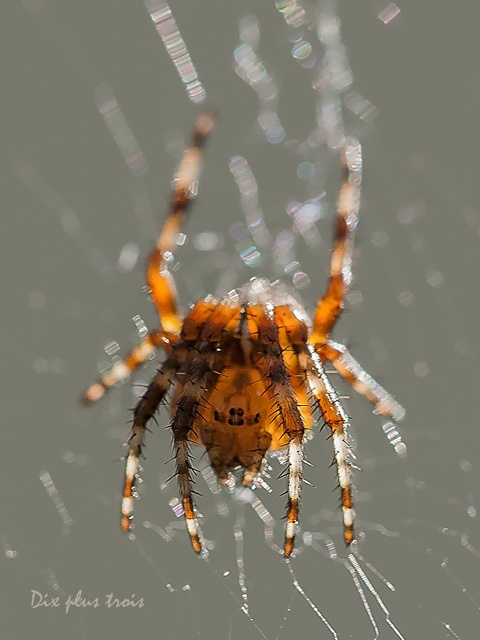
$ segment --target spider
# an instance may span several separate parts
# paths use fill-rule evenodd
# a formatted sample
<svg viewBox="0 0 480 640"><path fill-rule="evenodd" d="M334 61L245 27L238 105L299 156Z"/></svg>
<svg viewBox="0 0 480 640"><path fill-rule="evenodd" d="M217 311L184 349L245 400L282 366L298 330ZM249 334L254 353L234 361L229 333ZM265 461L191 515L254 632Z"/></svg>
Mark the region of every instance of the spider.
<svg viewBox="0 0 480 640"><path fill-rule="evenodd" d="M202 149L215 123L215 114L206 111L198 117L190 145L185 151L175 174L169 210L156 244L147 262L147 283L160 318L160 327L150 331L131 352L88 388L82 399L87 405L98 401L108 389L125 379L161 347L167 355L133 412L133 424L128 444L121 510L121 526L124 532L131 532L136 479L148 424L168 392L172 390L170 410L176 470L187 529L194 552L201 553L202 547L193 499L190 444L202 444L206 450L211 465L221 483L226 483L235 468L243 468L242 485L251 486L259 472L266 452L285 448L288 455L288 497L284 545L285 558L293 552L298 520L305 432L313 426L315 409L319 410L331 432L341 494L344 540L348 546L355 538L348 431L349 419L325 371L324 365L328 361L350 385L372 403L376 413L398 420L403 418L404 410L384 388L365 372L344 346L333 341L329 337L344 307L344 299L352 279L351 264L354 236L358 218L362 163L359 142L347 139L342 150L343 179L338 200L328 286L311 320L300 303L283 285L256 278L219 301L210 295L193 304L184 318L180 315L174 281L169 269L178 236L197 193Z"/></svg>

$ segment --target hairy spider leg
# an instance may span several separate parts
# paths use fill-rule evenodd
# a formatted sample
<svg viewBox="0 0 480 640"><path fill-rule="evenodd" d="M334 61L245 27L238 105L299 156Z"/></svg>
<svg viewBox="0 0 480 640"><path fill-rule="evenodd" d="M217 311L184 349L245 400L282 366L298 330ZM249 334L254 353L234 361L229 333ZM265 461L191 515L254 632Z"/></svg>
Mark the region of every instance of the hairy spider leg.
<svg viewBox="0 0 480 640"><path fill-rule="evenodd" d="M189 447L191 442L198 442L199 434L195 432L195 421L203 418L202 409L208 409L209 398L223 369L223 359L221 355L221 347L226 327L234 315L239 316L239 309L226 304L219 303L213 310L204 325L192 359L185 374L186 380L179 385L173 404L170 426L172 430L178 482L181 495L187 529L194 551L198 553L202 551L197 520L192 495L192 470Z"/></svg>
<svg viewBox="0 0 480 640"><path fill-rule="evenodd" d="M180 367L185 356L184 342L179 342L167 358L149 385L146 391L135 407L133 414L133 422L130 437L128 443L129 450L127 455L121 509L121 527L126 533L131 530L134 506L134 490L136 478L139 469L140 459L145 442L145 435L148 423L153 417L158 407L166 395L171 386L175 382L176 374Z"/></svg>
<svg viewBox="0 0 480 640"><path fill-rule="evenodd" d="M193 350L208 317L217 306L212 303L203 301L195 306L186 317L180 338L172 346L172 350L137 404L133 412L133 422L130 437L128 442L129 450L126 458L126 463L121 514L121 527L126 533L131 530L133 515L135 479L138 471L148 425L170 388L181 378L180 371L186 369Z"/></svg>
<svg viewBox="0 0 480 640"><path fill-rule="evenodd" d="M332 362L335 368L348 383L360 394L367 398L375 406L375 413L391 418L397 421L403 420L405 413L405 409L378 383L369 375L353 357L345 346L328 339L317 351L323 362L326 359Z"/></svg>
<svg viewBox="0 0 480 640"><path fill-rule="evenodd" d="M349 464L349 449L347 441L348 417L339 400L336 392L325 373L320 359L313 347L307 343L306 328L295 316L289 306L275 308L275 315L278 326L284 328L298 361L299 367L303 374L304 383L310 388L314 401L332 432L334 453L341 493L344 533L345 543L350 544L354 538L354 513L352 497L351 474Z"/></svg>
<svg viewBox="0 0 480 640"><path fill-rule="evenodd" d="M342 156L343 179L337 204L337 212L334 235L334 245L331 258L329 282L324 296L319 300L313 320L313 328L309 342L316 345L324 344L337 321L344 307L344 300L352 281L352 272L351 267L355 233L358 221L360 197L360 188L362 177L362 159L360 143L353 139L349 139L346 143Z"/></svg>
<svg viewBox="0 0 480 640"><path fill-rule="evenodd" d="M107 373L97 379L84 393L81 398L83 404L91 404L100 400L107 391L114 386L125 380L131 373L148 359L152 358L159 348L163 348L168 351L171 349L171 343L179 337L177 335L157 329L148 332L141 342L130 351L125 358L117 361Z"/></svg>
<svg viewBox="0 0 480 640"><path fill-rule="evenodd" d="M341 501L343 520L344 540L347 545L351 544L354 539L354 524L355 512L353 507L352 490L352 483L350 465L350 450L348 442L348 435L349 419L339 400L337 393L331 384L324 370L321 360L312 345L308 345L309 357L307 361L307 379L314 397L318 403L323 418L331 430L335 462L337 467L338 479L341 492Z"/></svg>
<svg viewBox="0 0 480 640"><path fill-rule="evenodd" d="M169 210L155 248L150 255L147 264L147 283L160 318L160 328L150 331L137 346L133 348L125 358L117 361L109 371L90 386L82 396L82 403L91 404L99 400L110 388L123 381L137 368L153 355L160 346L168 351L172 342L177 339L183 322L178 309L175 282L168 268L168 262L172 259L180 229L195 198L201 166L201 152L206 140L214 125L215 119L213 112L205 112L200 115L196 122L190 145L185 151L175 173Z"/></svg>
<svg viewBox="0 0 480 640"><path fill-rule="evenodd" d="M179 334L182 323L182 317L178 308L176 288L173 277L168 269L168 265L172 258L179 232L196 197L201 165L201 155L202 149L214 125L215 117L212 112L205 112L198 116L190 145L185 151L174 177L173 189L169 211L159 236L155 247L149 257L147 268L147 282L154 303L158 311L161 325L164 330Z"/></svg>
<svg viewBox="0 0 480 640"><path fill-rule="evenodd" d="M351 138L346 143L342 156L343 178L338 201L329 281L326 292L317 305L308 347L311 361L307 376L314 396L317 400L323 416L331 430L341 492L345 543L350 544L354 538L351 475L349 464L349 448L346 440L349 421L336 392L326 375L322 364L329 359L342 377L358 392L374 404L377 413L399 420L403 418L405 411L401 405L362 368L343 345L331 341L328 337L335 325L344 307L344 300L352 281L352 255L359 211L362 176L362 159L360 143Z"/></svg>
<svg viewBox="0 0 480 640"><path fill-rule="evenodd" d="M272 406L277 410L286 435L288 439L288 495L284 549L285 558L290 556L293 550L298 521L302 474L303 454L303 439L305 428L304 420L300 411L294 389L282 356L282 350L279 340L279 331L275 320L273 306L252 305L247 308L248 321L257 327L258 340L264 359L266 375L270 383L269 391L271 395ZM255 329L249 333L254 336Z"/></svg>

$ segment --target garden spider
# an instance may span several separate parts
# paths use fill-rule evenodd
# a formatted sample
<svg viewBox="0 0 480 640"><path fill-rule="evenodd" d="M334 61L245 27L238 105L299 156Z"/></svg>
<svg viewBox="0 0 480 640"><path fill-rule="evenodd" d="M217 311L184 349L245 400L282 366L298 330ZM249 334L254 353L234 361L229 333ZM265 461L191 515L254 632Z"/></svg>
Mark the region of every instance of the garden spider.
<svg viewBox="0 0 480 640"><path fill-rule="evenodd" d="M377 413L399 420L404 416L404 409L362 369L343 345L333 342L329 336L343 308L345 295L351 282L351 263L354 235L358 217L361 176L361 151L358 141L347 140L342 153L343 179L337 207L334 244L327 291L319 301L312 322L297 300L279 283L270 283L265 279L254 279L222 300L209 296L195 303L183 319L179 312L174 281L169 269L179 232L196 195L202 148L214 125L213 113L202 113L197 120L190 147L184 153L175 175L170 208L157 242L148 260L147 282L160 319L160 327L149 332L125 359L114 364L110 371L89 387L82 398L86 404L96 402L110 388L126 378L161 347L166 351L166 358L133 411L133 424L128 446L121 512L121 527L126 533L132 529L134 488L148 424L171 387L173 391L170 409L176 469L187 528L193 548L199 554L202 550L193 500L189 444L203 444L219 481L226 484L234 467L243 467L243 485L250 486L260 472L265 453L288 447L288 501L283 555L289 557L293 550L298 518L305 430L314 424L313 411L318 408L331 431L341 493L344 539L348 545L354 540L354 515L347 435L349 420L325 372L324 363L328 360L353 388L372 402Z"/></svg>

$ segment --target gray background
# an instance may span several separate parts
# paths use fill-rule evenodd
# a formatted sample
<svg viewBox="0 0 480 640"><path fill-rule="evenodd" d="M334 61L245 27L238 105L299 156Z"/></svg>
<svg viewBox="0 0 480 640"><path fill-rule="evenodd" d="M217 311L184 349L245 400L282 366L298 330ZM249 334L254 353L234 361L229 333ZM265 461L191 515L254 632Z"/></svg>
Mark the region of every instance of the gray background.
<svg viewBox="0 0 480 640"><path fill-rule="evenodd" d="M117 523L127 411L135 401L128 383L94 409L80 409L77 396L107 359L102 345L116 339L124 351L136 340L132 317L139 313L151 327L156 317L143 290L143 264L167 201L173 166L199 109L191 104L142 2L47 0L6 1L0 10L2 266L2 425L1 619L4 638L209 638L332 638L332 634L298 591L284 561L266 545L260 520L227 495L213 496L200 477L198 484L204 534L216 544L207 563L194 557L183 530L167 542L142 521L161 527L176 519L168 503L177 494L174 481L162 492L158 486L172 473L166 414L150 436L134 544L121 534ZM478 211L479 79L478 11L473 2L403 2L398 19L386 25L376 17L387 2L340 2L338 12L357 91L378 107L376 120L360 129L365 152L365 181L354 284L364 303L351 305L334 334L408 409L400 430L410 454L401 461L382 432L380 420L360 397L346 401L355 426L360 471L356 475L360 553L397 588L394 593L373 573L368 574L404 639L475 638L478 630L480 533L475 509L479 477L478 384L478 280L480 215ZM170 2L171 7L208 94L208 103L222 109L220 123L207 149L199 202L188 228L189 242L178 254L180 291L184 305L217 285L219 274L205 254L195 251L190 238L212 228L226 237L225 252L235 254L228 225L242 219L237 188L227 167L231 155L247 156L258 182L261 204L272 232L287 227L286 200L304 200L325 188L332 204L339 184L337 156L327 154L328 177L308 184L295 177L300 159L292 145L268 145L257 128L258 96L232 72L233 49L238 43L238 18L253 13L262 27L259 53L280 87L279 114L290 140L302 140L315 125L314 98L309 76L291 57L285 22L272 2ZM376 635L345 564L328 556L325 540L332 539L340 560L348 556L341 542L330 444L321 433L309 444L307 478L316 486L303 489L302 529L314 533L315 544L305 546L291 566L306 593L341 638L371 639ZM146 175L136 179L129 171L95 105L95 89L104 82L110 86L150 166ZM324 241L314 253L298 243L298 254L312 282L301 292L309 308L323 291L331 222L322 219L318 226ZM73 608L67 616L63 602L79 590L89 599L113 592L118 597L144 597L144 609ZM233 526L244 515L244 558L251 619L242 612ZM284 480L274 479L272 494L258 493L276 520L275 542L281 545ZM116 268L120 250L129 241L141 247L139 263L125 274ZM363 582L381 638L398 637ZM60 596L61 609L31 609L31 590ZM46 469L59 492L49 497L39 477ZM59 495L73 522L64 524L54 504ZM134 379L147 381L154 368L151 364ZM227 517L217 515L221 500L230 508ZM239 275L240 282L256 274L245 268Z"/></svg>

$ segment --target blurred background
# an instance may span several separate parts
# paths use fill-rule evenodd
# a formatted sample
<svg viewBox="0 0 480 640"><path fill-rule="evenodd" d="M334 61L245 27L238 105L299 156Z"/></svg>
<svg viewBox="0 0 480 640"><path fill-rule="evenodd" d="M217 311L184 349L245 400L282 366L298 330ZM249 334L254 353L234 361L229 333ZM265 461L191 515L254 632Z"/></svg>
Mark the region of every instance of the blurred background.
<svg viewBox="0 0 480 640"><path fill-rule="evenodd" d="M0 7L2 267L3 317L1 414L3 435L0 611L5 638L70 637L242 639L372 638L475 639L479 621L480 533L477 510L480 437L478 427L478 286L480 213L478 209L479 79L478 15L472 3L439 1L295 2L136 2L52 0L11 0ZM343 546L331 444L322 431L309 444L303 503L297 556L287 565L277 551L283 540L284 479L276 479L283 467L273 458L267 486L245 493L218 492L199 451L197 489L202 528L211 548L208 560L193 555L178 508L176 482L166 482L173 472L166 412L149 436L133 541L121 534L118 523L124 444L128 434L129 409L156 368L152 362L92 409L79 406L79 395L102 370L134 344L144 326L155 327L157 317L144 289L144 264L168 202L172 175L198 113L207 105L220 109L219 122L206 150L198 201L175 257L174 270L183 307L209 292L221 294L255 276L278 277L293 286L310 312L326 286L332 217L341 178L337 148L344 134L360 137L364 151L364 185L354 264L355 280L335 336L408 410L400 426L375 416L361 397L346 399L360 471L355 472L359 544L351 551ZM32 606L32 591L59 600L60 607ZM64 607L81 589L84 602L99 600L99 605ZM108 593L128 605L107 607ZM340 394L351 395L335 375Z"/></svg>

